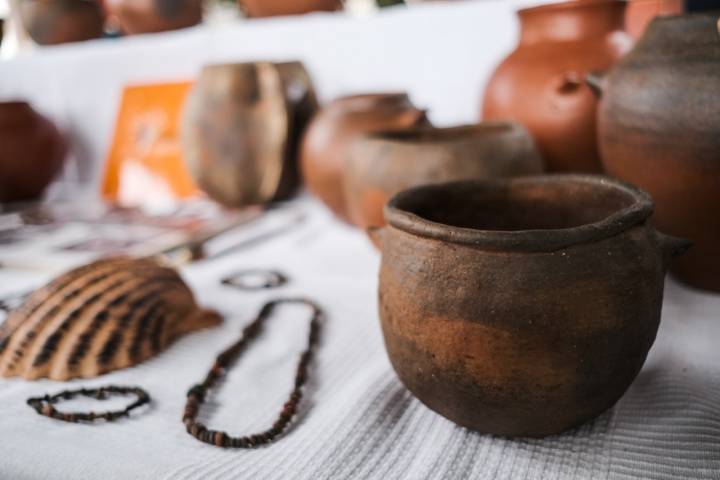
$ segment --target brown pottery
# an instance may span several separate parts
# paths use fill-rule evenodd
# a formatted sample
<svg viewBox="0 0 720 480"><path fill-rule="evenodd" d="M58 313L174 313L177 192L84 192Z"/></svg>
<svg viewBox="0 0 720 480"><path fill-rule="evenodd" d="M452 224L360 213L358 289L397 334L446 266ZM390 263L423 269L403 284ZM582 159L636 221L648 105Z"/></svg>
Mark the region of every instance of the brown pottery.
<svg viewBox="0 0 720 480"><path fill-rule="evenodd" d="M414 107L405 93L378 93L343 97L335 100L325 107L312 121L303 141L301 153L301 164L303 176L308 189L317 196L337 215L345 220L349 219L344 194L344 172L352 142L361 135L382 130L402 129L427 123L425 112Z"/></svg>
<svg viewBox="0 0 720 480"><path fill-rule="evenodd" d="M319 11L334 11L342 9L342 2L339 0L238 0L240 7L248 17L266 17L277 16L296 15Z"/></svg>
<svg viewBox="0 0 720 480"><path fill-rule="evenodd" d="M32 39L39 45L51 45L89 40L102 37L104 27L104 13L99 3L95 1L63 0L20 0L18 4L20 16L25 29Z"/></svg>
<svg viewBox="0 0 720 480"><path fill-rule="evenodd" d="M608 173L636 184L651 194L657 206L657 213L654 220L660 230L692 240L695 246L690 253L674 264L673 272L681 279L693 286L720 292L720 136L720 35L718 31L719 13L656 18L636 47L606 78L603 99L599 114L599 135L604 164Z"/></svg>
<svg viewBox="0 0 720 480"><path fill-rule="evenodd" d="M318 107L310 78L300 62L278 63L258 62L251 63L206 66L190 95L185 108L182 133L185 161L196 182L210 197L227 206L237 207L285 199L295 191L299 183L297 160L298 143L307 123Z"/></svg>
<svg viewBox="0 0 720 480"><path fill-rule="evenodd" d="M673 15L681 13L684 11L685 4L684 0L630 0L628 4L626 15L626 30L633 38L637 39L641 37L650 21L657 16L666 15Z"/></svg>
<svg viewBox="0 0 720 480"><path fill-rule="evenodd" d="M351 150L345 180L346 198L351 221L361 228L384 226L383 207L391 196L410 187L454 180L486 179L542 173L543 167L542 160L527 130L518 124L506 122L490 122L482 124L448 128L418 127L400 131L385 131L358 138Z"/></svg>
<svg viewBox="0 0 720 480"><path fill-rule="evenodd" d="M36 112L25 102L0 103L0 203L35 200L39 198L47 187L62 168L66 152L66 144L55 126L47 119Z"/></svg>
<svg viewBox="0 0 720 480"><path fill-rule="evenodd" d="M151 33L181 29L197 25L202 19L202 0L105 0L105 7L109 14L114 16L125 33L132 34Z"/></svg>
<svg viewBox="0 0 720 480"><path fill-rule="evenodd" d="M534 136L549 171L568 172L601 172L596 134L596 118L597 100L584 82L585 74L590 71L610 68L629 47L631 39L623 32L625 2L621 0L575 0L566 2L525 9L518 12L521 24L521 39L518 47L496 70L486 89L483 106L483 118L488 119L507 119L516 121L526 126Z"/></svg>
<svg viewBox="0 0 720 480"><path fill-rule="evenodd" d="M385 209L389 226L383 231L379 299L382 328L389 357L401 381L425 405L458 424L487 434L538 437L556 434L594 418L615 404L638 374L655 339L660 319L665 272L669 259L687 248L687 242L659 234L649 222L653 207L650 196L632 186L601 176L556 175L489 181L468 181L412 188L393 197Z"/></svg>

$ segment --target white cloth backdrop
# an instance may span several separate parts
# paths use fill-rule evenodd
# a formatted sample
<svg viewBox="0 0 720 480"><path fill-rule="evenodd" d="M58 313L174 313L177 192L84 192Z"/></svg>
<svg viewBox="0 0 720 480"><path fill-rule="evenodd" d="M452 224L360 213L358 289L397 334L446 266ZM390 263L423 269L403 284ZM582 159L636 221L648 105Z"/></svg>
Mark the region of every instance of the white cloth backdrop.
<svg viewBox="0 0 720 480"><path fill-rule="evenodd" d="M430 412L404 390L389 366L378 325L376 298L378 256L361 233L335 221L321 206L305 198L293 206L308 212L310 220L296 231L247 251L187 267L183 273L203 304L219 309L227 318L223 327L185 337L161 356L136 368L70 385L139 384L149 390L156 401L151 409L127 421L109 425L68 425L38 416L24 404L27 397L67 388L67 383L0 381L0 480L163 479L343 479L347 478L420 479L720 479L720 297L693 292L669 280L660 334L646 366L626 396L607 414L575 431L545 440L506 440L469 432ZM91 195L109 142L121 87L127 83L191 78L206 61L301 58L308 65L323 100L344 93L377 89L407 89L418 104L431 108L433 120L442 125L475 120L481 88L494 65L514 44L517 32L510 1L465 3L453 2L390 12L377 18L353 19L328 15L261 21L213 32L200 28L185 32L43 50L34 56L0 64L0 98L28 98L71 134ZM277 267L289 273L293 282L280 293L306 295L318 300L327 310L328 317L309 395L299 424L278 444L253 451L224 451L200 444L184 432L180 419L186 389L201 378L217 352L229 344L272 293L241 293L219 286L219 277L242 267ZM271 423L286 396L307 323L302 308L288 307L270 322L259 343L250 349L203 415L208 424L238 434L258 431ZM17 291L43 280L40 274L0 270L0 294ZM77 192L65 186L58 193Z"/></svg>

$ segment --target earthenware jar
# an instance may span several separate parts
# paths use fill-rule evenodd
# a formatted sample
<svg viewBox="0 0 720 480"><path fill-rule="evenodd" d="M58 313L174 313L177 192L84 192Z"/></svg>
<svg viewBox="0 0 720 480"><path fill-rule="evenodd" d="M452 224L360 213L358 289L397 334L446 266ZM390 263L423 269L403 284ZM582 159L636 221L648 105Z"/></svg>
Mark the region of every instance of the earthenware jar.
<svg viewBox="0 0 720 480"><path fill-rule="evenodd" d="M298 186L297 145L306 124L316 108L315 96L309 76L299 62L276 64L267 62L206 66L188 98L184 113L182 135L185 160L195 181L210 197L227 206L238 207L284 199L291 195Z"/></svg>
<svg viewBox="0 0 720 480"><path fill-rule="evenodd" d="M105 7L109 14L113 15L118 21L125 33L132 34L150 33L181 29L197 25L202 19L202 0L105 0Z"/></svg>
<svg viewBox="0 0 720 480"><path fill-rule="evenodd" d="M342 8L342 2L339 0L238 0L240 7L248 17L266 17L275 16L296 15L319 11L334 11Z"/></svg>
<svg viewBox="0 0 720 480"><path fill-rule="evenodd" d="M20 0L18 4L20 16L25 29L32 39L39 45L50 45L82 41L101 37L103 33L104 21L104 14L98 2L94 1L64 0Z"/></svg>
<svg viewBox="0 0 720 480"><path fill-rule="evenodd" d="M385 209L389 226L383 231L379 299L382 328L389 357L401 381L425 405L458 424L485 433L514 437L539 437L556 434L594 418L615 404L638 374L655 339L660 319L665 272L671 257L682 252L688 243L659 234L649 223L653 207L650 196L632 186L601 176L553 175L494 181L468 181L412 188L393 197Z"/></svg>
<svg viewBox="0 0 720 480"><path fill-rule="evenodd" d="M588 87L584 85L584 75L590 71L610 68L630 46L630 38L623 32L625 2L621 0L574 0L568 2L546 5L518 11L521 24L521 38L517 49L503 61L490 80L484 96L483 115L484 119L510 119L525 125L533 135L549 170L555 172L601 172L596 135L596 117L597 101Z"/></svg>
<svg viewBox="0 0 720 480"><path fill-rule="evenodd" d="M30 105L24 102L0 103L0 203L37 200L61 169L66 153L66 144L55 126L48 120L33 110Z"/></svg>
<svg viewBox="0 0 720 480"><path fill-rule="evenodd" d="M303 141L301 155L301 164L303 176L308 189L322 200L339 217L348 220L348 216L344 193L344 174L345 166L353 140L362 135L381 130L401 129L428 123L424 111L414 107L405 93L378 93L343 97L335 100L320 111L312 121Z"/></svg>
<svg viewBox="0 0 720 480"><path fill-rule="evenodd" d="M675 15L684 12L684 0L630 0L628 4L626 15L626 30L633 38L637 39L641 37L644 32L647 25L655 17L663 15Z"/></svg>
<svg viewBox="0 0 720 480"><path fill-rule="evenodd" d="M636 47L607 77L599 117L599 135L604 164L608 173L636 184L651 194L657 206L655 222L660 230L692 240L695 245L691 252L675 263L673 271L680 279L699 288L720 291L720 130L720 97L717 92L720 81L720 35L718 31L718 14L699 14L655 18Z"/></svg>
<svg viewBox="0 0 720 480"><path fill-rule="evenodd" d="M346 198L351 221L361 228L384 226L383 208L388 199L396 193L414 186L455 180L488 179L541 173L543 169L542 160L527 130L518 124L506 122L490 122L481 124L448 128L418 127L400 131L385 131L358 138L354 144L349 158L345 180Z"/></svg>

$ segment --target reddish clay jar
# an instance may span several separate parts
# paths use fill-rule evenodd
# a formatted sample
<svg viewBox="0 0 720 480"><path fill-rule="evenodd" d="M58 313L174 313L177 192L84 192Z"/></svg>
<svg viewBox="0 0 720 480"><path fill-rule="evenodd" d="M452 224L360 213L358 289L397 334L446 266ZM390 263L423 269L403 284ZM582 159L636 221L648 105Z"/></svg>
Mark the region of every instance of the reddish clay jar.
<svg viewBox="0 0 720 480"><path fill-rule="evenodd" d="M657 208L655 223L662 231L687 238L694 242L694 248L674 265L673 272L678 278L695 287L720 292L720 132L720 35L718 31L719 14L698 14L670 17L657 17L650 25L632 52L622 60L603 82L593 82L603 91L599 119L599 136L604 165L608 173L636 184L653 195Z"/></svg>
<svg viewBox="0 0 720 480"><path fill-rule="evenodd" d="M181 29L197 25L202 19L202 0L104 0L105 8L119 23L123 31L128 34L134 34L151 33Z"/></svg>
<svg viewBox="0 0 720 480"><path fill-rule="evenodd" d="M322 110L312 121L304 138L301 150L301 167L304 180L309 190L321 199L336 215L345 220L349 219L344 193L344 172L352 142L361 135L382 130L391 130L407 128L428 123L424 111L414 107L405 93L379 93L342 97L332 102Z"/></svg>
<svg viewBox="0 0 720 480"><path fill-rule="evenodd" d="M18 3L20 16L25 29L32 39L39 45L53 45L65 43L76 42L99 38L103 35L104 19L104 13L99 3L94 1L62 0L23 0Z"/></svg>
<svg viewBox="0 0 720 480"><path fill-rule="evenodd" d="M533 135L550 172L601 172L601 164L597 143L596 123L597 99L584 83L586 72L608 69L630 48L630 39L624 31L625 2L621 0L576 0L526 9L518 11L521 24L521 38L518 48L503 61L490 80L485 93L482 114L484 119L514 120L526 126Z"/></svg>
<svg viewBox="0 0 720 480"><path fill-rule="evenodd" d="M65 142L56 127L47 119L36 112L25 102L0 103L0 203L37 200L62 168L66 152Z"/></svg>
<svg viewBox="0 0 720 480"><path fill-rule="evenodd" d="M641 37L650 21L657 16L663 16L681 14L684 10L685 4L684 0L630 0L628 4L626 15L626 30L633 38L637 39Z"/></svg>
<svg viewBox="0 0 720 480"><path fill-rule="evenodd" d="M277 16L298 15L312 12L323 11L334 11L342 9L342 2L339 0L238 0L240 7L248 17L268 17Z"/></svg>

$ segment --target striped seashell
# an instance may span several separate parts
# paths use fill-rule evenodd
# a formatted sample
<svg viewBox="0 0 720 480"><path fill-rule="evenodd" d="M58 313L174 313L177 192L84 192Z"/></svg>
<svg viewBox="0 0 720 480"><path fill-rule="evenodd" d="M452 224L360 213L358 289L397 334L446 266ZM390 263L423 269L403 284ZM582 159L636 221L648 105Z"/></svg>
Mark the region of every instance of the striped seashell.
<svg viewBox="0 0 720 480"><path fill-rule="evenodd" d="M219 324L222 320L217 313L199 308L190 290L175 270L164 267L150 259L111 258L94 262L63 274L35 292L0 325L0 377L23 377L30 380L44 378L63 381L75 378L88 378L135 365L159 353L178 337L193 331Z"/></svg>

